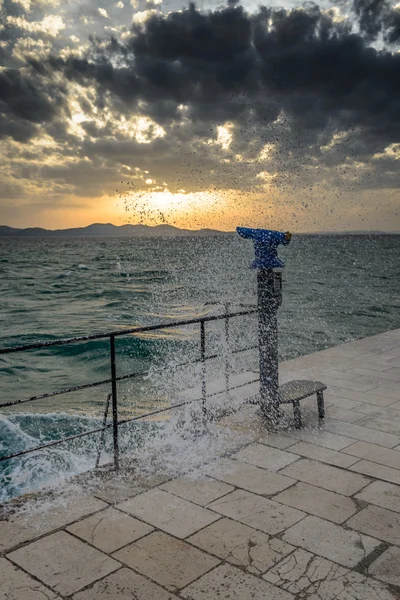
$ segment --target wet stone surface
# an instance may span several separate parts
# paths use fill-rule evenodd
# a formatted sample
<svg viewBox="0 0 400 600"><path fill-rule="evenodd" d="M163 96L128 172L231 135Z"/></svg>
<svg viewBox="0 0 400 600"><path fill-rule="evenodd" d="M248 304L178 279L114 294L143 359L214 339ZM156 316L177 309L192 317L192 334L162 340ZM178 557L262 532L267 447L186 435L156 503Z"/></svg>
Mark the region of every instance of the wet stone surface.
<svg viewBox="0 0 400 600"><path fill-rule="evenodd" d="M276 538L272 538L266 534L232 520L224 518L187 539L190 543L234 565L244 567L248 571L254 574L261 574L293 550L292 546Z"/></svg>
<svg viewBox="0 0 400 600"><path fill-rule="evenodd" d="M196 456L195 464L178 472L140 473L139 462L122 460L120 474L102 470L96 477L80 476L68 499L58 494L20 506L12 515L6 506L0 525L0 600L13 600L400 600L400 434L392 427L400 418L399 393L390 379L383 385L379 375L393 368L391 361L400 356L400 329L289 361L282 365L282 380L315 378L330 384L326 396L327 415L325 424L318 422L315 401L303 405L304 429L271 432L254 405L246 405L216 425L221 435L230 432L229 442L208 460Z"/></svg>

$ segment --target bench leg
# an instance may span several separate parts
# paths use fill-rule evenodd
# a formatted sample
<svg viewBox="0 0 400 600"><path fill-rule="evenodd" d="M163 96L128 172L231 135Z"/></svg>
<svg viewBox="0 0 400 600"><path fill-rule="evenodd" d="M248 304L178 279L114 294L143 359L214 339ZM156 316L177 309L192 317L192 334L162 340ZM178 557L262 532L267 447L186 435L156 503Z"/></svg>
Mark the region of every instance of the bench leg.
<svg viewBox="0 0 400 600"><path fill-rule="evenodd" d="M318 391L317 394L318 414L320 419L323 419L325 416L324 400L322 391Z"/></svg>
<svg viewBox="0 0 400 600"><path fill-rule="evenodd" d="M296 430L302 427L302 422L300 408L300 403L298 400L293 402L294 422Z"/></svg>

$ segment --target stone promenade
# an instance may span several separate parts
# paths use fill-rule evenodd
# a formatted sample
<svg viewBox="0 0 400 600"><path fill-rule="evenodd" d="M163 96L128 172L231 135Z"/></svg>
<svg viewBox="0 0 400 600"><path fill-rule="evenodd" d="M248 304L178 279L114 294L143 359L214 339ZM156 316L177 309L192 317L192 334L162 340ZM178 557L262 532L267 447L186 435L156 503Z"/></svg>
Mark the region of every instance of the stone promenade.
<svg viewBox="0 0 400 600"><path fill-rule="evenodd" d="M268 433L252 405L244 405L238 412L221 420L220 425L247 437L246 444L228 451L215 460L179 478L171 478L167 473L122 484L120 479L109 477L106 485L74 499L64 506L53 499L46 510L33 516L17 514L0 521L0 600L51 600L57 598L80 600L333 600L400 600L400 329L289 361L281 365L281 381L316 377L327 384L325 424L318 424L315 397L302 401L304 426L301 430L290 429Z"/></svg>

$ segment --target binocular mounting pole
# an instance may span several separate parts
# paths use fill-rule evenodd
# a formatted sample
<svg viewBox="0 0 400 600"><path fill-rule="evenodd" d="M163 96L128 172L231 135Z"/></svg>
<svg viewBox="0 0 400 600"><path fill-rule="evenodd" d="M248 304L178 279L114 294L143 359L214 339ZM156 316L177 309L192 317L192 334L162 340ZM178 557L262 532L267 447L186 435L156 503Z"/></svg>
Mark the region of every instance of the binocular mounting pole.
<svg viewBox="0 0 400 600"><path fill-rule="evenodd" d="M272 419L279 417L279 402L278 357L278 331L277 314L278 308L281 303L281 273L277 273L272 269L258 269L257 274L258 309L259 347L260 382L260 403L262 413Z"/></svg>
<svg viewBox="0 0 400 600"><path fill-rule="evenodd" d="M260 389L259 401L262 414L272 421L277 422L281 415L278 370L278 335L277 312L282 300L282 273L274 269L282 269L284 265L277 255L277 248L279 244L288 245L292 234L275 231L237 227L237 231L241 237L254 240L255 259L251 265L251 269L257 269L258 315L259 341Z"/></svg>

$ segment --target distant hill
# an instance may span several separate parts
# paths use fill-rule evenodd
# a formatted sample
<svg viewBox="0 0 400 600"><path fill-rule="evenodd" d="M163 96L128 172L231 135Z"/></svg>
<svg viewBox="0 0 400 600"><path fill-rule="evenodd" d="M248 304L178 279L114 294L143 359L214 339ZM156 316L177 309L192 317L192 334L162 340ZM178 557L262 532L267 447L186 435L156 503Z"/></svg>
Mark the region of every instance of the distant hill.
<svg viewBox="0 0 400 600"><path fill-rule="evenodd" d="M52 230L37 227L21 229L7 226L0 226L0 237L113 237L178 237L201 236L224 236L231 235L235 232L225 232L208 228L197 230L182 229L169 225L159 225L155 226L139 225L132 225L128 224L120 226L116 226L110 223L105 224L95 223L86 227ZM296 234L297 235L311 235L315 236L322 235L376 235L399 234L400 232L368 231L342 231L338 232L330 231L324 232L315 232Z"/></svg>
<svg viewBox="0 0 400 600"><path fill-rule="evenodd" d="M120 226L116 226L110 223L104 224L96 223L85 227L65 229L51 230L40 228L31 228L19 229L6 226L0 226L0 236L15 237L13 236L24 237L167 237L212 236L229 235L229 233L211 229L190 230L182 229L169 225L159 225L155 226L139 225L132 225L128 224Z"/></svg>

